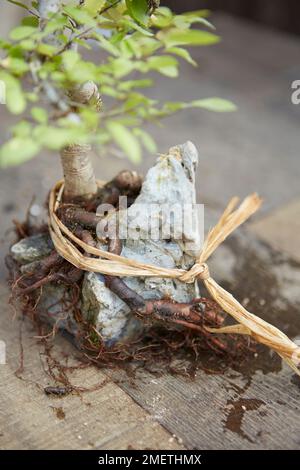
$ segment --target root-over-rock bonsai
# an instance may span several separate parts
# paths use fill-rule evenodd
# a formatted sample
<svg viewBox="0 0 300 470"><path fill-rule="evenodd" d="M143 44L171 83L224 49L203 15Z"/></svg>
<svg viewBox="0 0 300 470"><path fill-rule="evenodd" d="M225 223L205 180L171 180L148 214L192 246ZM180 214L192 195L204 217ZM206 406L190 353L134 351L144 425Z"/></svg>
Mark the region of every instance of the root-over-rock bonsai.
<svg viewBox="0 0 300 470"><path fill-rule="evenodd" d="M46 0L34 1L29 5L7 0L23 8L25 15L21 24L11 31L8 39L1 40L0 46L5 55L0 62L0 78L6 87L6 105L10 112L24 117L11 129L11 139L2 145L0 152L0 166L17 165L36 156L44 149L60 151L64 180L56 215L72 235L92 248L101 247L113 254L148 259L151 249L145 243L134 247L118 237L97 236L97 225L110 217L96 212L98 205L108 204L115 212L120 212L120 197L127 196L127 205L121 209L129 212L137 200L149 204L149 185L158 183L160 173L165 184L154 200L158 204L186 198L195 203L194 189L197 152L191 143L171 149L149 173L145 181L134 171L123 171L103 186L98 183L90 159L91 144L101 154L125 154L134 163L140 163L143 146L152 153L156 152L155 142L143 127L148 122L155 122L179 110L195 107L221 112L235 110L233 103L220 98L198 98L188 103L179 101L161 103L140 91L152 85L154 71L172 79L177 77L180 58L196 66L187 47L215 44L219 40L207 18L207 11L202 10L178 15L155 0L82 0L78 1ZM98 353L100 345L110 347L119 341L129 341L144 330L144 325L161 324L194 332L213 349L226 351L226 344L208 332L205 326L220 327L225 319L216 303L206 298L193 298L197 293L197 286L180 289L173 281L167 285L159 282L132 282L117 276L88 273L60 255L50 241L48 225L34 226L27 220L16 227L19 240L7 258L13 298L19 300L24 312L36 320L50 322L54 328L69 331L79 347ZM186 232L182 244L169 240L169 255L161 254L162 267L190 267L194 255L186 249ZM160 245L149 259L160 261L159 250L166 249ZM93 61L86 58L86 51L92 50ZM190 339L191 350L197 344ZM169 337L164 344L172 345ZM79 256L85 251L79 248Z"/></svg>

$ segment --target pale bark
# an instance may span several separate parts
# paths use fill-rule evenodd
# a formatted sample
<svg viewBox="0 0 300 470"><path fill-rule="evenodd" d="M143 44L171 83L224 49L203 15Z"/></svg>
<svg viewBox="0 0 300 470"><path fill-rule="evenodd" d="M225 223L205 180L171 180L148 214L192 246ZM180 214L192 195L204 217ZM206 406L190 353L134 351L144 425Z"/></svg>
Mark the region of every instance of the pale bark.
<svg viewBox="0 0 300 470"><path fill-rule="evenodd" d="M68 201L78 199L90 199L97 191L97 186L93 169L90 157L91 145L83 145L73 144L64 148L61 152L61 160L63 168L65 184L64 193L64 199Z"/></svg>

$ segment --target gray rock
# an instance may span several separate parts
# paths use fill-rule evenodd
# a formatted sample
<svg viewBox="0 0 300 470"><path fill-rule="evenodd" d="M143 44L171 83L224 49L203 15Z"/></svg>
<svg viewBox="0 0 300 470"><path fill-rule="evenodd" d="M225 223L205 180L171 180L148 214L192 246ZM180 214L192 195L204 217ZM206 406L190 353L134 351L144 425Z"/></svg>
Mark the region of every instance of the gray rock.
<svg viewBox="0 0 300 470"><path fill-rule="evenodd" d="M49 283L44 286L39 299L38 310L39 308L39 316L41 320L58 330L69 333L75 340L79 331L79 327L72 315L71 311L69 311L62 306L62 302L66 305L66 302L72 302L72 298L70 294L69 289L62 285L59 285L55 283Z"/></svg>
<svg viewBox="0 0 300 470"><path fill-rule="evenodd" d="M86 273L82 290L82 312L85 318L90 322L96 325L98 331L108 346L113 344L118 341L126 342L139 334L142 329L141 323L134 316L130 314L129 309L120 298L107 289L104 284L104 279L102 275L97 273Z"/></svg>
<svg viewBox="0 0 300 470"><path fill-rule="evenodd" d="M38 234L40 235L34 235L27 238L21 240L17 243L11 247L11 254L15 260L23 264L31 263L39 260L49 255L53 249L53 245L49 235Z"/></svg>
<svg viewBox="0 0 300 470"><path fill-rule="evenodd" d="M160 156L155 166L149 170L142 187L141 192L134 204L120 214L120 232L123 243L122 256L142 262L170 268L182 268L189 269L194 264L195 256L199 253L202 241L198 224L198 219L195 206L196 199L195 188L195 172L198 160L197 150L190 141L185 144L171 149L168 154ZM129 337L140 331L141 325L133 316L127 305L103 285L103 277L93 273L87 273L84 280L82 294L83 315L90 321L94 322L97 329L104 339L110 343L118 341L124 341ZM131 277L124 279L128 286L147 299L158 299L164 297L169 297L179 302L187 302L200 295L196 283L185 284L176 280L156 278L135 278ZM185 203L189 215L194 214L194 221L189 216L183 225L178 217ZM170 230L165 230L168 222L168 214L173 209L174 214L169 219ZM154 228L158 230L159 236L152 235ZM166 232L162 238L162 231Z"/></svg>

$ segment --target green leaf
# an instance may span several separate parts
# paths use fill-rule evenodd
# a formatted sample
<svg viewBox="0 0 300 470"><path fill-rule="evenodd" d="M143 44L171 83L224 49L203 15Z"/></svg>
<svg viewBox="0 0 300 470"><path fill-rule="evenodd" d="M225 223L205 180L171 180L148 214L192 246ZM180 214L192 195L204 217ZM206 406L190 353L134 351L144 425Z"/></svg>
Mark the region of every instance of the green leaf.
<svg viewBox="0 0 300 470"><path fill-rule="evenodd" d="M40 43L36 49L39 54L50 57L53 56L57 49L55 46L48 44L44 43Z"/></svg>
<svg viewBox="0 0 300 470"><path fill-rule="evenodd" d="M154 56L147 59L147 63L148 65L150 70L155 70L160 73L166 76L173 78L178 76L178 62L174 57L165 55L160 55L162 56Z"/></svg>
<svg viewBox="0 0 300 470"><path fill-rule="evenodd" d="M85 9L91 14L94 15L102 10L106 0L85 0L83 7Z"/></svg>
<svg viewBox="0 0 300 470"><path fill-rule="evenodd" d="M78 23L86 26L90 26L91 27L96 26L96 22L90 14L85 10L81 8L72 6L66 6L64 9L65 12Z"/></svg>
<svg viewBox="0 0 300 470"><path fill-rule="evenodd" d="M134 88L145 88L149 87L153 85L153 81L150 79L140 79L136 80L130 80L121 82L118 86L119 90L124 91L129 91L133 89Z"/></svg>
<svg viewBox="0 0 300 470"><path fill-rule="evenodd" d="M29 122L24 120L22 120L15 125L12 130L12 133L14 137L22 137L20 138L28 137L30 134L31 130L31 126Z"/></svg>
<svg viewBox="0 0 300 470"><path fill-rule="evenodd" d="M63 65L66 70L72 70L77 63L80 59L80 56L78 52L74 50L67 50L61 54Z"/></svg>
<svg viewBox="0 0 300 470"><path fill-rule="evenodd" d="M37 17L33 16L28 16L24 18L23 18L21 23L23 27L24 26L30 26L36 28L39 26L39 21Z"/></svg>
<svg viewBox="0 0 300 470"><path fill-rule="evenodd" d="M134 29L135 30L146 36L153 36L153 33L147 29L146 30L146 26L140 25L134 21L130 19L123 18L120 22L120 26L122 26L122 25L128 28L128 30Z"/></svg>
<svg viewBox="0 0 300 470"><path fill-rule="evenodd" d="M35 42L33 40L29 39L24 39L26 40L22 40L19 44L22 49L26 51L31 51L35 49Z"/></svg>
<svg viewBox="0 0 300 470"><path fill-rule="evenodd" d="M19 80L6 72L0 72L0 80L4 81L5 86L6 96L6 103L7 107L12 114L21 114L25 110L26 106L26 101Z"/></svg>
<svg viewBox="0 0 300 470"><path fill-rule="evenodd" d="M171 47L166 50L166 52L174 54L182 58L194 66L197 66L197 62L193 60L193 59L190 54L189 51L183 48L177 47Z"/></svg>
<svg viewBox="0 0 300 470"><path fill-rule="evenodd" d="M42 124L46 124L48 120L48 116L46 110L40 107L33 107L31 110L31 114L34 119L38 122Z"/></svg>
<svg viewBox="0 0 300 470"><path fill-rule="evenodd" d="M98 42L99 47L100 47L109 53L114 56L118 56L121 54L120 53L119 49L115 46L102 35L96 32L93 32L92 36L99 41Z"/></svg>
<svg viewBox="0 0 300 470"><path fill-rule="evenodd" d="M2 63L3 66L12 73L16 75L22 75L29 70L29 66L27 62L22 58L12 57L7 57Z"/></svg>
<svg viewBox="0 0 300 470"><path fill-rule="evenodd" d="M38 94L34 92L27 92L26 94L25 92L26 99L31 102L37 102L39 98Z"/></svg>
<svg viewBox="0 0 300 470"><path fill-rule="evenodd" d="M210 15L210 11L206 9L202 9L200 10L196 10L188 12L182 14L182 16L189 17L200 17L205 18L209 16Z"/></svg>
<svg viewBox="0 0 300 470"><path fill-rule="evenodd" d="M219 42L220 38L216 35L206 31L197 30L193 30L187 29L188 30L176 29L174 28L167 31L160 31L157 36L168 48L170 47L183 45L190 46L201 46L214 44Z"/></svg>
<svg viewBox="0 0 300 470"><path fill-rule="evenodd" d="M205 18L194 15L180 14L182 15L176 15L173 20L173 25L175 26L179 29L186 29L190 27L191 25L196 23L201 24L211 29L215 29L215 27L206 19Z"/></svg>
<svg viewBox="0 0 300 470"><path fill-rule="evenodd" d="M66 17L62 16L57 16L59 17L55 17L48 21L43 31L43 35L46 37L50 34L54 33L56 31L61 29L61 30L67 25L68 21L68 20Z"/></svg>
<svg viewBox="0 0 300 470"><path fill-rule="evenodd" d="M52 126L40 125L35 128L33 134L37 142L42 146L44 146L52 150L59 150L65 146L75 142L79 143L83 143L84 140L82 130L79 128L60 128Z"/></svg>
<svg viewBox="0 0 300 470"><path fill-rule="evenodd" d="M32 158L39 152L40 148L39 144L29 137L25 138L18 137L14 137L3 145L0 150L0 166L3 167L11 166L20 164Z"/></svg>
<svg viewBox="0 0 300 470"><path fill-rule="evenodd" d="M134 92L129 94L127 99L124 104L124 110L128 111L133 109L136 110L136 109L139 105L143 105L147 106L151 104L153 100L151 100L141 93Z"/></svg>
<svg viewBox="0 0 300 470"><path fill-rule="evenodd" d="M157 9L156 9L154 13L151 17L151 24L156 27L159 28L165 28L171 25L173 18L173 14L171 10L167 7L161 7Z"/></svg>
<svg viewBox="0 0 300 470"><path fill-rule="evenodd" d="M76 67L73 68L68 74L68 79L71 81L78 83L82 83L89 80L96 81L97 79L97 69L94 63L83 61L79 61Z"/></svg>
<svg viewBox="0 0 300 470"><path fill-rule="evenodd" d="M29 37L37 31L37 28L32 26L18 26L11 31L9 37L13 40L18 41Z"/></svg>
<svg viewBox="0 0 300 470"><path fill-rule="evenodd" d="M157 147L155 142L151 135L145 131L139 128L135 128L137 129L134 129L134 134L138 137L139 137L143 145L148 152L154 154L156 151L157 153Z"/></svg>
<svg viewBox="0 0 300 470"><path fill-rule="evenodd" d="M28 10L28 6L21 2L14 0L6 0L10 3L18 6L24 9Z"/></svg>
<svg viewBox="0 0 300 470"><path fill-rule="evenodd" d="M108 85L104 85L102 86L101 87L101 94L104 95L112 97L118 99L120 98L120 94L114 87L106 86Z"/></svg>
<svg viewBox="0 0 300 470"><path fill-rule="evenodd" d="M186 104L182 102L165 102L164 105L162 109L162 113L166 114L170 114L186 108Z"/></svg>
<svg viewBox="0 0 300 470"><path fill-rule="evenodd" d="M93 130L97 128L100 116L98 111L90 108L84 108L80 110L80 117L88 129Z"/></svg>
<svg viewBox="0 0 300 470"><path fill-rule="evenodd" d="M149 19L148 10L149 12L148 4L147 0L126 0L126 4L128 11L129 15L138 23L146 27Z"/></svg>
<svg viewBox="0 0 300 470"><path fill-rule="evenodd" d="M51 126L41 125L35 128L33 134L37 141L42 146L48 148L52 150L59 150L67 145L75 142L79 143L83 142L81 129L75 128L68 129Z"/></svg>
<svg viewBox="0 0 300 470"><path fill-rule="evenodd" d="M191 102L186 106L189 107L197 107L206 109L211 111L218 112L231 112L236 110L237 108L235 104L228 100L216 97L212 97L212 98L201 99L199 100L195 100Z"/></svg>
<svg viewBox="0 0 300 470"><path fill-rule="evenodd" d="M108 121L106 125L107 129L114 140L124 153L128 156L129 160L136 164L138 164L141 160L141 150L139 142L135 136L123 125L115 121Z"/></svg>
<svg viewBox="0 0 300 470"><path fill-rule="evenodd" d="M136 63L132 61L127 58L123 57L122 57L115 59L110 62L111 70L115 78L121 78L127 75L136 69Z"/></svg>

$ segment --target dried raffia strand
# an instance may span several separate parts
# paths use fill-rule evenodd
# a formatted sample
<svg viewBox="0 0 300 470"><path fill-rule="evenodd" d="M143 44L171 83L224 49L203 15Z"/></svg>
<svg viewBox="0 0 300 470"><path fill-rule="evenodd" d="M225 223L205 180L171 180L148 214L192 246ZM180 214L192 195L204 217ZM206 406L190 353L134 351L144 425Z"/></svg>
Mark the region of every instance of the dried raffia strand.
<svg viewBox="0 0 300 470"><path fill-rule="evenodd" d="M134 276L172 278L188 283L194 282L197 278L202 280L213 299L229 314L236 320L239 324L218 328L206 328L213 333L233 333L247 335L274 350L282 357L296 373L300 375L297 365L300 361L300 348L278 329L245 309L232 295L216 283L210 275L206 261L216 249L232 232L258 210L262 201L256 194L249 195L236 210L238 198L232 198L216 226L210 231L205 241L199 258L189 272L182 269L169 269L138 262L88 245L74 235L59 219L56 214L63 192L63 181L59 181L50 193L49 206L49 227L51 236L56 249L61 256L78 268L86 271L97 272L114 276ZM82 254L74 243L88 253L98 256L98 259L87 257ZM99 187L103 185L102 181L98 183Z"/></svg>

